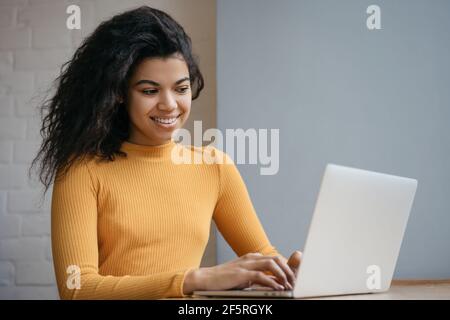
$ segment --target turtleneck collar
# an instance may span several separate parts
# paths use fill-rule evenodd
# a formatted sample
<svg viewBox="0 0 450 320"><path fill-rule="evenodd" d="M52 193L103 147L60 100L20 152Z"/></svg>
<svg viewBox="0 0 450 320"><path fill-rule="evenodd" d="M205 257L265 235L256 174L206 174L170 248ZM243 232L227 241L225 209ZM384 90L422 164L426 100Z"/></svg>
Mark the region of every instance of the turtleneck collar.
<svg viewBox="0 0 450 320"><path fill-rule="evenodd" d="M136 144L128 141L123 141L121 148L121 150L127 153L128 155L142 157L150 159L171 159L171 153L173 148L177 145L173 139L161 145L153 146Z"/></svg>

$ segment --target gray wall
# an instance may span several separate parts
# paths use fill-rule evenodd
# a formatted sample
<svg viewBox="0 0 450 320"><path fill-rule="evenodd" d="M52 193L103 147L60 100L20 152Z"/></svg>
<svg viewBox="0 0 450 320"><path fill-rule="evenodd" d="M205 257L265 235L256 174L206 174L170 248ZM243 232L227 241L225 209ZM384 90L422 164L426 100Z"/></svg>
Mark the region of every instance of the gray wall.
<svg viewBox="0 0 450 320"><path fill-rule="evenodd" d="M384 1L306 1L218 0L217 10L218 48L218 127L223 130L227 128L280 128L280 170L276 176L261 176L256 165L239 165L259 216L272 243L285 255L303 247L324 168L329 162L415 178L420 181L396 270L396 278L450 278L450 154L449 150L450 136L450 1L412 1L408 0ZM372 4L380 5L382 30L369 31L366 26L366 8ZM218 240L218 263L233 259L235 255L220 236Z"/></svg>

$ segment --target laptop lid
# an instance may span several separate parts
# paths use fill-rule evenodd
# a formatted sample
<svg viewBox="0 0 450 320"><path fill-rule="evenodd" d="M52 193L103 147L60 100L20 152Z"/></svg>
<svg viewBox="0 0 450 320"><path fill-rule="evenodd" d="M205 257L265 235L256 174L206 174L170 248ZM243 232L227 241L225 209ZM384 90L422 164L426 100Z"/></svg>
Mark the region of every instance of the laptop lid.
<svg viewBox="0 0 450 320"><path fill-rule="evenodd" d="M417 181L413 179L330 164L325 170L303 253L303 258L294 290L294 297L321 296L384 291L389 290L417 186Z"/></svg>

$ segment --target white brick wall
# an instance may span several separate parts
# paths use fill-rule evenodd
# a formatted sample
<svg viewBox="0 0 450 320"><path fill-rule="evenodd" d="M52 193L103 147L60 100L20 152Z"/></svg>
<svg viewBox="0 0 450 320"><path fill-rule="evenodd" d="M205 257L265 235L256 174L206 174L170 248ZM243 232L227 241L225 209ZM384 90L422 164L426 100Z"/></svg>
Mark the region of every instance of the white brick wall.
<svg viewBox="0 0 450 320"><path fill-rule="evenodd" d="M0 95L0 107L1 105L0 112L0 117L5 116L11 116L13 113L13 98L10 96ZM0 69L0 73L2 72Z"/></svg>
<svg viewBox="0 0 450 320"><path fill-rule="evenodd" d="M58 299L53 271L50 234L50 215L51 187L44 202L40 204L42 188L36 177L29 181L27 174L29 166L36 153L41 138L39 132L41 121L37 107L44 97L43 93L48 90L51 82L58 75L61 64L69 59L74 50L85 36L89 34L102 20L126 9L140 5L149 5L169 12L187 29L194 41L211 42L206 52L195 52L205 57L214 52L215 38L210 34L214 29L212 16L216 6L210 4L213 0L61 0L0 0L0 299ZM209 128L216 125L209 119L215 117L210 107L215 102L215 97L207 87L202 94L201 101L196 102L196 109L204 110L203 115ZM81 30L66 30L66 7L71 4L78 4L81 9ZM209 85L214 88L214 79L213 66L200 64L206 77L210 79ZM216 257L211 257L207 250L207 258L213 261Z"/></svg>
<svg viewBox="0 0 450 320"><path fill-rule="evenodd" d="M28 179L27 172L41 142L39 132L41 123L37 105L45 97L44 93L49 87L51 81L57 76L60 65L68 59L85 33L77 30L78 36L65 27L66 14L65 9L70 1L52 0L0 0L0 299L58 299L53 270L50 234L50 211L51 189L41 204L42 187L37 181L37 176L32 180Z"/></svg>
<svg viewBox="0 0 450 320"><path fill-rule="evenodd" d="M31 43L31 30L28 28L13 28L8 27L0 29L0 39L3 39L0 43L0 49L4 50L5 49L13 49L13 50L17 49L26 48L30 47Z"/></svg>
<svg viewBox="0 0 450 320"><path fill-rule="evenodd" d="M12 71L13 59L13 57L12 52L5 51L1 51L0 54L0 72L8 71Z"/></svg>

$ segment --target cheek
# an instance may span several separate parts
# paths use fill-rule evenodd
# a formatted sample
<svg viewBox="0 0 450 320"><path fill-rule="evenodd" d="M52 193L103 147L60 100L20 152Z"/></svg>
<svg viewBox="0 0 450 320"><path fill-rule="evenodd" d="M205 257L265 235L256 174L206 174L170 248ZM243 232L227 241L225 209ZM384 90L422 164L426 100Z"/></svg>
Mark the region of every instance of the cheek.
<svg viewBox="0 0 450 320"><path fill-rule="evenodd" d="M188 114L189 114L191 107L191 99L190 97L186 97L182 99L178 102L178 104L179 108L184 112Z"/></svg>
<svg viewBox="0 0 450 320"><path fill-rule="evenodd" d="M149 113L155 104L155 103L151 98L141 95L131 95L129 101L129 110L132 117L142 117L142 115L145 115Z"/></svg>

